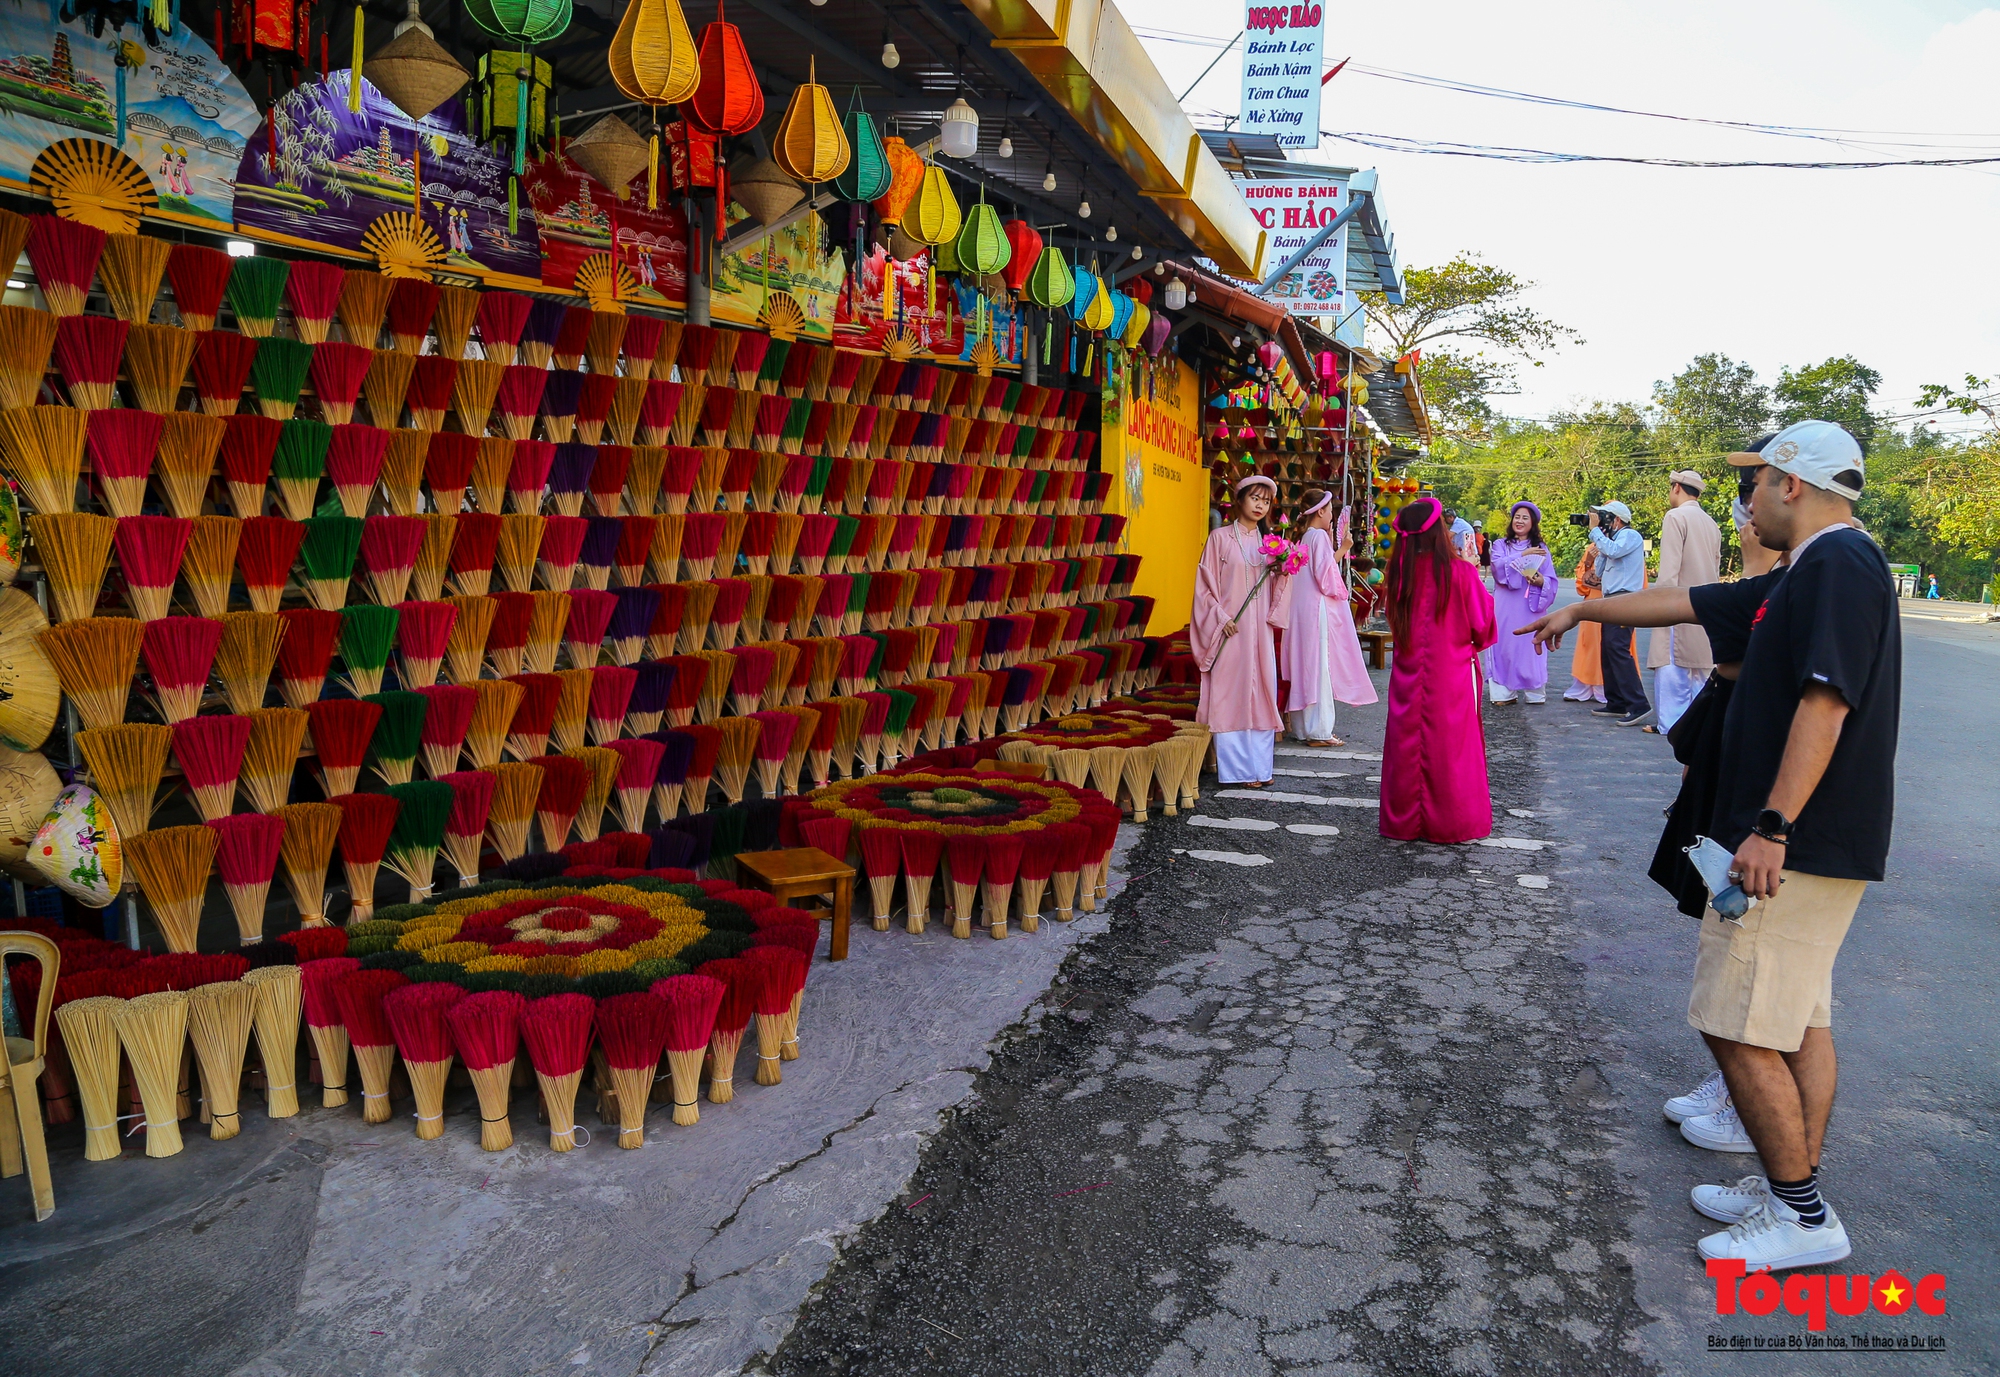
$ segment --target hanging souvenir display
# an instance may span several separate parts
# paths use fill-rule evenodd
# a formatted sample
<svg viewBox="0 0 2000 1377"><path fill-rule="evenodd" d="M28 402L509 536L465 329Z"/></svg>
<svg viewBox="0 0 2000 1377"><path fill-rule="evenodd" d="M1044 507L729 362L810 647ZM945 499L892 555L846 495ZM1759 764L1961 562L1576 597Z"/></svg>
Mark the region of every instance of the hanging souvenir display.
<svg viewBox="0 0 2000 1377"><path fill-rule="evenodd" d="M899 136L891 135L884 143L884 155L887 166L888 184L874 201L882 224L888 228L902 225L924 182L926 166L921 158Z"/></svg>
<svg viewBox="0 0 2000 1377"><path fill-rule="evenodd" d="M464 87L470 75L422 26L409 28L392 39L362 65L362 75L387 97L393 105L414 120L420 120Z"/></svg>
<svg viewBox="0 0 2000 1377"><path fill-rule="evenodd" d="M885 145L874 120L861 104L859 87L851 92L849 107L843 121L851 155L848 167L835 177L835 186L842 196L852 201L875 201L890 189L893 171Z"/></svg>
<svg viewBox="0 0 2000 1377"><path fill-rule="evenodd" d="M801 182L814 183L831 180L847 169L850 161L850 148L828 89L816 82L816 58L809 58L809 79L795 89L771 144L773 160L787 173Z"/></svg>
<svg viewBox="0 0 2000 1377"><path fill-rule="evenodd" d="M696 90L701 75L697 49L677 0L630 0L607 55L614 82L628 97L654 108L648 172L648 208L658 206L659 107L685 102Z"/></svg>
<svg viewBox="0 0 2000 1377"><path fill-rule="evenodd" d="M505 142L517 145L519 170L525 170L525 163L539 155L551 133L550 119L553 72L549 62L521 52L494 50L480 56L478 67L478 120L481 139L497 146Z"/></svg>
<svg viewBox="0 0 2000 1377"><path fill-rule="evenodd" d="M722 3L718 0L716 18L705 26L699 42L699 81L686 103L688 116L699 128L712 135L739 136L756 128L764 116L764 95L739 29L724 19Z"/></svg>
<svg viewBox="0 0 2000 1377"><path fill-rule="evenodd" d="M583 134L569 141L564 153L622 201L630 199L630 182L646 168L650 155L648 144L615 112L601 118Z"/></svg>
<svg viewBox="0 0 2000 1377"><path fill-rule="evenodd" d="M918 242L935 247L955 239L963 223L962 212L943 170L935 165L926 165L913 212L906 218L905 227ZM932 271L926 275L926 311L936 311L935 261Z"/></svg>

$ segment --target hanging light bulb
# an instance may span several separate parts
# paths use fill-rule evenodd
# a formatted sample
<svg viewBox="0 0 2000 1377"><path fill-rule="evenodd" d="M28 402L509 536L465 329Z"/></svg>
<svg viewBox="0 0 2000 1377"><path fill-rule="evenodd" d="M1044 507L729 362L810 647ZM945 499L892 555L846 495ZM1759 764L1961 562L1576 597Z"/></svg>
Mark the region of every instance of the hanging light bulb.
<svg viewBox="0 0 2000 1377"><path fill-rule="evenodd" d="M1107 227L1106 236L1106 242L1116 242L1118 235L1116 225Z"/></svg>
<svg viewBox="0 0 2000 1377"><path fill-rule="evenodd" d="M943 114L940 135L940 149L947 156L962 159L972 158L977 153L979 122L978 114L960 95Z"/></svg>
<svg viewBox="0 0 2000 1377"><path fill-rule="evenodd" d="M1142 246L1134 246L1131 255L1134 261L1142 260L1144 251Z"/></svg>
<svg viewBox="0 0 2000 1377"><path fill-rule="evenodd" d="M998 146L998 156L1003 159L1011 159L1014 151L1011 138L1003 134Z"/></svg>
<svg viewBox="0 0 2000 1377"><path fill-rule="evenodd" d="M1091 211L1087 197L1080 201L1078 208L1078 214L1080 218L1087 219L1089 218Z"/></svg>
<svg viewBox="0 0 2000 1377"><path fill-rule="evenodd" d="M882 66L889 69L893 69L899 66L901 59L896 46L885 30L885 34L880 59Z"/></svg>
<svg viewBox="0 0 2000 1377"><path fill-rule="evenodd" d="M1185 282L1176 276L1166 284L1163 294L1163 303L1166 309L1176 311L1184 309L1188 302L1188 291Z"/></svg>
<svg viewBox="0 0 2000 1377"><path fill-rule="evenodd" d="M1045 192L1054 192L1057 187L1057 180L1053 170L1051 162L1046 169L1042 183L1042 187Z"/></svg>

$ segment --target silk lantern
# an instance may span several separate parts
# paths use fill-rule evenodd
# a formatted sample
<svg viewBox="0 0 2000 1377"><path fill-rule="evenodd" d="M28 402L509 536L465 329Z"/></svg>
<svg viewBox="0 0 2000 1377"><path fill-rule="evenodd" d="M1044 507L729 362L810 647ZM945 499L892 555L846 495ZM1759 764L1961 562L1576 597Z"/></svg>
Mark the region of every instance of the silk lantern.
<svg viewBox="0 0 2000 1377"><path fill-rule="evenodd" d="M606 56L615 84L630 98L656 108L654 131L649 141L648 208L657 208L659 154L658 107L683 103L693 94L701 78L698 54L683 12L675 0L630 0Z"/></svg>
<svg viewBox="0 0 2000 1377"><path fill-rule="evenodd" d="M1143 302L1133 301L1131 311L1123 329L1117 333L1119 337L1127 347L1138 348L1144 339L1153 314Z"/></svg>
<svg viewBox="0 0 2000 1377"><path fill-rule="evenodd" d="M873 119L860 104L857 89L844 120L851 155L848 168L835 178L835 186L842 196L851 201L875 201L891 188L892 174L888 156L880 133Z"/></svg>
<svg viewBox="0 0 2000 1377"><path fill-rule="evenodd" d="M1111 318L1106 328L1114 339L1123 340L1128 325L1137 305L1130 296L1121 291L1110 291L1108 294L1112 309Z"/></svg>
<svg viewBox="0 0 2000 1377"><path fill-rule="evenodd" d="M705 26L699 42L699 81L687 104L689 116L698 127L712 134L738 136L757 128L765 112L765 97L738 27L724 20L722 5L718 2L716 19Z"/></svg>
<svg viewBox="0 0 2000 1377"><path fill-rule="evenodd" d="M1079 264L1072 269L1073 293L1067 304L1070 317L1081 325L1087 312L1093 305L1099 289L1099 281L1092 271Z"/></svg>
<svg viewBox="0 0 2000 1377"><path fill-rule="evenodd" d="M884 149L891 184L874 202L884 226L899 226L903 224L923 183L926 167L923 161L900 137L891 135L885 142Z"/></svg>
<svg viewBox="0 0 2000 1377"><path fill-rule="evenodd" d="M809 80L796 88L771 144L773 160L790 176L810 184L830 180L846 169L850 161L850 149L828 89L816 82L816 59L809 59Z"/></svg>
<svg viewBox="0 0 2000 1377"><path fill-rule="evenodd" d="M962 268L984 277L1001 271L1011 263L1012 247L996 211L983 200L983 191L981 198L965 216L960 232L951 243Z"/></svg>
<svg viewBox="0 0 2000 1377"><path fill-rule="evenodd" d="M1095 295L1081 317L1086 330L1103 331L1111 325L1114 315L1112 295L1102 275L1093 275Z"/></svg>
<svg viewBox="0 0 2000 1377"><path fill-rule="evenodd" d="M1030 302L1046 309L1060 308L1072 301L1076 281L1060 248L1051 244L1042 249L1026 279L1025 290Z"/></svg>
<svg viewBox="0 0 2000 1377"><path fill-rule="evenodd" d="M1002 273L1008 290L1017 295L1022 293L1030 275L1039 264L1043 247L1042 237L1026 220L1015 219L1005 222L1003 229L1010 246L1010 257Z"/></svg>
<svg viewBox="0 0 2000 1377"><path fill-rule="evenodd" d="M917 240L926 244L937 245L956 238L963 224L963 214L943 170L935 165L926 165L917 195L913 220L906 226Z"/></svg>

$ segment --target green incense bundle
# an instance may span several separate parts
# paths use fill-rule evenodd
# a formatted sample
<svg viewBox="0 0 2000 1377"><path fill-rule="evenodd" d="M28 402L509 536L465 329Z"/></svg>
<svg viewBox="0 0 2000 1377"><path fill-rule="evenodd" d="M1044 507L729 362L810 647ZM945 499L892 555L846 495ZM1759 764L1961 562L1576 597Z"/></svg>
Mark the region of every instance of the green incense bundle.
<svg viewBox="0 0 2000 1377"><path fill-rule="evenodd" d="M597 972L579 977L574 982L575 991L600 1000L623 994L646 993L650 988L650 981L635 975L628 969Z"/></svg>
<svg viewBox="0 0 2000 1377"><path fill-rule="evenodd" d="M412 780L414 762L421 749L421 736L428 703L424 695L409 691L390 691L366 694L365 699L380 706L384 710L371 745L377 772L387 784L407 784Z"/></svg>
<svg viewBox="0 0 2000 1377"><path fill-rule="evenodd" d="M860 524L857 517L843 515L836 518L836 527L827 552L828 561L844 561L852 546ZM829 566L838 569L841 565L833 564Z"/></svg>
<svg viewBox="0 0 2000 1377"><path fill-rule="evenodd" d="M1004 394L1000 410L1003 418L1014 415L1024 390L1024 384L1018 379L1010 380Z"/></svg>
<svg viewBox="0 0 2000 1377"><path fill-rule="evenodd" d="M657 957L639 961L627 968L630 973L646 981L649 989L652 982L672 976L689 973L690 968L680 961L670 957Z"/></svg>
<svg viewBox="0 0 2000 1377"><path fill-rule="evenodd" d="M252 363L250 381L262 414L273 419L286 420L292 419L313 355L313 346L296 340L268 337L260 340Z"/></svg>
<svg viewBox="0 0 2000 1377"><path fill-rule="evenodd" d="M348 583L357 558L365 523L363 519L340 516L316 516L304 522L305 534L300 550L300 559L306 572L305 592L315 607L339 612L344 607Z"/></svg>
<svg viewBox="0 0 2000 1377"><path fill-rule="evenodd" d="M410 884L410 902L423 902L430 894L437 853L442 844L454 797L452 786L435 780L391 784L385 791L398 800L399 810L383 863Z"/></svg>
<svg viewBox="0 0 2000 1377"><path fill-rule="evenodd" d="M797 398L793 402L781 432L781 449L788 453L796 453L802 449L807 424L811 414L812 402L804 398ZM777 345L775 341L771 353L777 353ZM769 367L769 355L765 366Z"/></svg>
<svg viewBox="0 0 2000 1377"><path fill-rule="evenodd" d="M786 363L793 346L791 341L772 338L757 378L757 384L759 392L776 393L781 383Z"/></svg>
<svg viewBox="0 0 2000 1377"><path fill-rule="evenodd" d="M346 681L355 695L363 698L379 693L400 617L397 607L372 604L363 604L342 608L343 623L338 648L347 671Z"/></svg>
<svg viewBox="0 0 2000 1377"><path fill-rule="evenodd" d="M296 416L283 423L273 455L270 476L276 487L280 504L289 519L302 522L314 517L318 487L325 470L325 462L334 429L324 422Z"/></svg>
<svg viewBox="0 0 2000 1377"><path fill-rule="evenodd" d="M865 610L874 575L870 572L852 573L846 616L846 630L851 634L859 631L861 618ZM876 659L879 660L881 652L878 645Z"/></svg>
<svg viewBox="0 0 2000 1377"><path fill-rule="evenodd" d="M1029 505L1040 503L1043 499L1050 476L1049 470L1037 470L1033 474L1026 500Z"/></svg>
<svg viewBox="0 0 2000 1377"><path fill-rule="evenodd" d="M1028 457L1039 432L1033 427L1024 425L1019 430L1010 456L1017 459L1024 459Z"/></svg>
<svg viewBox="0 0 2000 1377"><path fill-rule="evenodd" d="M804 493L805 497L812 500L811 510L816 512L820 501L824 496L830 477L834 461L832 455L821 455L814 459L813 466Z"/></svg>
<svg viewBox="0 0 2000 1377"><path fill-rule="evenodd" d="M898 689L888 689L890 704L881 735L885 744L901 736L916 705L916 694Z"/></svg>
<svg viewBox="0 0 2000 1377"><path fill-rule="evenodd" d="M520 983L519 992L530 1001L556 994L569 993L575 991L575 982L569 977L554 972L526 973Z"/></svg>
<svg viewBox="0 0 2000 1377"><path fill-rule="evenodd" d="M236 317L238 330L243 335L261 339L271 337L279 306L282 301L290 270L289 260L251 256L235 259L226 290L226 297Z"/></svg>
<svg viewBox="0 0 2000 1377"><path fill-rule="evenodd" d="M879 682L889 640L887 633L881 632L863 632L875 643L875 649L871 656L864 678L871 684Z"/></svg>

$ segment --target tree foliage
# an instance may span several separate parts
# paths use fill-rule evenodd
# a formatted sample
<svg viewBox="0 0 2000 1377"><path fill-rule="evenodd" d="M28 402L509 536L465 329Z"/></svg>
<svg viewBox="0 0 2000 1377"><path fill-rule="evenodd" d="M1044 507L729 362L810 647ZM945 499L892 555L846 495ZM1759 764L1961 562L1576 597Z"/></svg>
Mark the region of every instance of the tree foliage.
<svg viewBox="0 0 2000 1377"><path fill-rule="evenodd" d="M1687 453L1741 451L1767 429L1771 411L1771 390L1757 381L1754 369L1719 353L1700 355L1670 380L1653 384L1653 401L1674 449Z"/></svg>
<svg viewBox="0 0 2000 1377"><path fill-rule="evenodd" d="M1842 426L1855 438L1866 455L1874 442L1880 425L1872 409L1873 394L1880 388L1881 374L1848 355L1798 369L1782 368L1773 392L1776 418L1781 426L1809 419L1830 421Z"/></svg>

